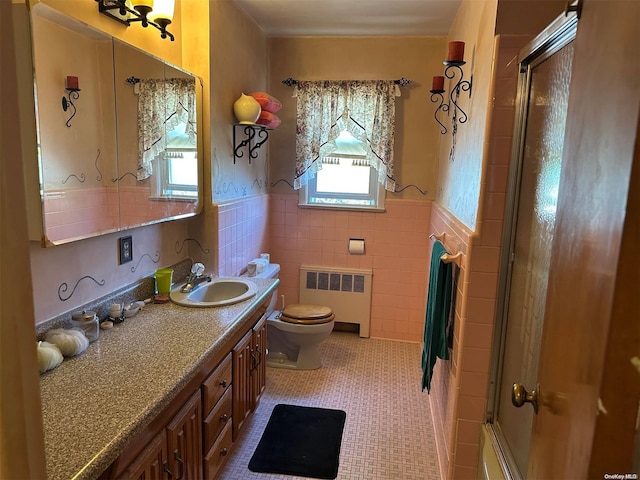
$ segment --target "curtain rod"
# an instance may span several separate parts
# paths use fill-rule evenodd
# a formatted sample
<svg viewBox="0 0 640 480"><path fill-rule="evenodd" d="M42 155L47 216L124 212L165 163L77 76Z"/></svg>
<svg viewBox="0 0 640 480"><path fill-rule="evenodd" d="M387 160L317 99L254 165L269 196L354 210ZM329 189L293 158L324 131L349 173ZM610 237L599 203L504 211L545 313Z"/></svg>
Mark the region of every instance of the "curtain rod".
<svg viewBox="0 0 640 480"><path fill-rule="evenodd" d="M393 80L394 84L404 87L409 85L413 82L411 80L404 78L406 77L402 77L399 79ZM298 84L300 81L291 77L288 78L282 81L282 83L290 87Z"/></svg>

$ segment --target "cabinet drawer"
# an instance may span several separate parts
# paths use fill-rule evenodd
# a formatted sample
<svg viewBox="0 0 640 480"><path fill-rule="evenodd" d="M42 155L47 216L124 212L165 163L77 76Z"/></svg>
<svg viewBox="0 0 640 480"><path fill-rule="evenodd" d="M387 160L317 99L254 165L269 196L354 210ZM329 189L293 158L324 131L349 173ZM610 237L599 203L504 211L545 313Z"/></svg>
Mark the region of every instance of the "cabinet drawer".
<svg viewBox="0 0 640 480"><path fill-rule="evenodd" d="M232 381L232 356L230 352L225 358L207 379L202 384L204 415L207 416L210 411L222 396Z"/></svg>
<svg viewBox="0 0 640 480"><path fill-rule="evenodd" d="M208 451L215 441L226 425L231 423L232 413L232 388L228 388L218 403L204 421L204 452Z"/></svg>
<svg viewBox="0 0 640 480"><path fill-rule="evenodd" d="M204 462L204 466L205 480L214 480L219 473L227 459L232 445L232 422L227 422L227 423L218 439L205 457Z"/></svg>

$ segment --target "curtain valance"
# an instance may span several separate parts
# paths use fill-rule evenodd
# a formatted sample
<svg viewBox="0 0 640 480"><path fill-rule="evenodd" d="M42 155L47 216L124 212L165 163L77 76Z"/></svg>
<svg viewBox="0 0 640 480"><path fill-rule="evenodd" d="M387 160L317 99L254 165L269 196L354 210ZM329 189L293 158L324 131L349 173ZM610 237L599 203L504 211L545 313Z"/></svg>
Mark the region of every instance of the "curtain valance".
<svg viewBox="0 0 640 480"><path fill-rule="evenodd" d="M395 115L395 97L400 95L400 88L393 80L367 81L349 80L347 81L299 81L296 86L297 112L295 189L302 188L322 167L322 159L331 155L336 149L336 139L342 131L346 130L361 143L366 152L366 161L378 171L379 182L388 190L395 191L395 181L393 177L393 158Z"/></svg>
<svg viewBox="0 0 640 480"><path fill-rule="evenodd" d="M140 182L153 174L152 162L155 157L167 149L168 133L173 130L179 125L184 124L185 132L195 145L196 106L195 101L195 83L192 79L182 78L173 78L169 79L145 79L139 81L138 108L138 121L139 155L137 178Z"/></svg>

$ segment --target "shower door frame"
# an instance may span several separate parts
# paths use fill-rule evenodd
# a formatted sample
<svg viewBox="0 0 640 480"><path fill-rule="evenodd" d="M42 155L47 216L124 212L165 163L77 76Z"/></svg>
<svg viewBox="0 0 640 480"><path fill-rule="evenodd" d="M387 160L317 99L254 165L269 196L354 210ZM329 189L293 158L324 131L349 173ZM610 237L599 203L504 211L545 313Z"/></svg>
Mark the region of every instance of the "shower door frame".
<svg viewBox="0 0 640 480"><path fill-rule="evenodd" d="M505 212L505 226L503 235L496 309L496 327L492 351L498 353L492 356L486 418L490 440L497 456L502 471L507 479L522 480L521 476L509 448L505 437L496 421L497 406L500 400L499 395L503 380L502 375L506 338L510 288L511 284L522 171L522 166L529 109L529 96L532 80L532 70L574 40L576 36L578 17L574 14L560 16L521 50L518 57L519 73L516 102L516 117L511 155L511 162Z"/></svg>

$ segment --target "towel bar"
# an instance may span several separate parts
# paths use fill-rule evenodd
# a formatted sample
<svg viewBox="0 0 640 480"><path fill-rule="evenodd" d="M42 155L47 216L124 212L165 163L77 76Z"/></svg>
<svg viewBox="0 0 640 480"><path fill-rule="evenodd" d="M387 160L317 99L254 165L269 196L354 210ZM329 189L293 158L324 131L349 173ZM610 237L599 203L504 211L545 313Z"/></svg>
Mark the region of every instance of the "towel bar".
<svg viewBox="0 0 640 480"><path fill-rule="evenodd" d="M460 252L455 253L457 254L444 254L440 257L443 262L448 263L455 263L460 269L462 266L462 253Z"/></svg>
<svg viewBox="0 0 640 480"><path fill-rule="evenodd" d="M446 263L455 263L460 269L462 266L462 253L460 251L454 254L446 253L441 256L441 260ZM446 232L439 234L433 234L435 233L430 234L429 238L433 241L440 241L444 246L445 244Z"/></svg>

